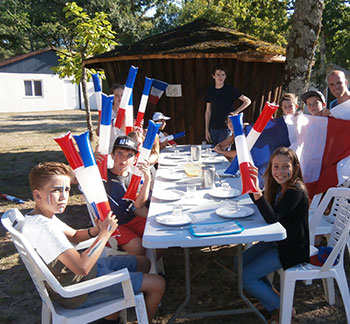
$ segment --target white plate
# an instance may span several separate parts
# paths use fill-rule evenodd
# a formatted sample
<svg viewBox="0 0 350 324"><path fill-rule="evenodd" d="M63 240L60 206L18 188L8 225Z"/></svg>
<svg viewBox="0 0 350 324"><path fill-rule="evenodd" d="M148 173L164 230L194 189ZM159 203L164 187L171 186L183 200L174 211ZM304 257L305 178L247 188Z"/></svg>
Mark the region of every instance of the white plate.
<svg viewBox="0 0 350 324"><path fill-rule="evenodd" d="M233 175L231 174L225 173L224 174L225 170L220 170L222 171L217 171L217 174L221 177L233 177Z"/></svg>
<svg viewBox="0 0 350 324"><path fill-rule="evenodd" d="M182 213L184 214L180 217L171 215L159 215L155 217L155 220L159 223L163 225L172 226L181 226L189 224L192 222L192 219L190 215L186 213Z"/></svg>
<svg viewBox="0 0 350 324"><path fill-rule="evenodd" d="M205 158L201 160L201 162L207 164L211 164L227 162L227 159L225 157L221 156L217 157L215 157Z"/></svg>
<svg viewBox="0 0 350 324"><path fill-rule="evenodd" d="M179 161L175 161L162 158L159 162L160 165L169 166L178 166Z"/></svg>
<svg viewBox="0 0 350 324"><path fill-rule="evenodd" d="M242 218L247 217L253 214L254 214L254 209L249 207L243 206L239 206L238 209L238 211L233 213L229 209L225 207L221 207L217 209L216 210L216 214L222 217L227 218L233 219L236 218Z"/></svg>
<svg viewBox="0 0 350 324"><path fill-rule="evenodd" d="M214 158L220 156L217 152L214 151L209 154L205 152L201 154L202 158Z"/></svg>
<svg viewBox="0 0 350 324"><path fill-rule="evenodd" d="M162 172L160 175L163 179L176 181L179 180L184 179L186 176L183 171L181 172Z"/></svg>
<svg viewBox="0 0 350 324"><path fill-rule="evenodd" d="M209 192L209 193L212 197L219 198L230 198L238 196L241 194L240 190L239 190L232 188L228 190L222 190L221 187L216 187L218 188L212 189Z"/></svg>
<svg viewBox="0 0 350 324"><path fill-rule="evenodd" d="M157 191L154 191L152 194L153 197L160 200L171 201L179 200L180 199L185 196L185 192L184 191L176 190L161 190Z"/></svg>
<svg viewBox="0 0 350 324"><path fill-rule="evenodd" d="M165 156L166 158L175 159L184 159L183 153L181 153L177 155L174 154L176 153L172 153L170 154L169 154Z"/></svg>

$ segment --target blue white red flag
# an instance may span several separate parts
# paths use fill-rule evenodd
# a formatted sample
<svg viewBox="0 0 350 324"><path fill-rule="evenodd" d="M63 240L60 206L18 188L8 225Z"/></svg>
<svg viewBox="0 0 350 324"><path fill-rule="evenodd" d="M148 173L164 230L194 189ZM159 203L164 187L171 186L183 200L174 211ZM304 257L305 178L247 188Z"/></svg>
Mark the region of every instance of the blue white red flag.
<svg viewBox="0 0 350 324"><path fill-rule="evenodd" d="M164 92L168 86L168 83L155 79L153 79L151 88L149 96L149 102L155 105L156 105Z"/></svg>
<svg viewBox="0 0 350 324"><path fill-rule="evenodd" d="M301 114L297 116L288 116L275 119L269 122L251 151L252 156L254 163L259 169L260 176L265 170L270 156L277 147L284 146L290 147L297 153L300 163L304 179L310 195L311 199L315 194L325 192L328 188L340 185L350 178L350 121L332 118L313 116Z"/></svg>

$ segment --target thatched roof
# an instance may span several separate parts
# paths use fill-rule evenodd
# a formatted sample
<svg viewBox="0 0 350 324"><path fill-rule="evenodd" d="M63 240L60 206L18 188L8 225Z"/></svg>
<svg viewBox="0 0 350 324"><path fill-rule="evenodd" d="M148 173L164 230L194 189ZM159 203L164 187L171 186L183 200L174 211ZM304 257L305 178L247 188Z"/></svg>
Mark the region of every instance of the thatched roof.
<svg viewBox="0 0 350 324"><path fill-rule="evenodd" d="M133 59L155 59L170 58L174 59L195 58L234 58L241 61L280 62L285 62L285 48L262 41L256 38L229 28L223 27L204 19L199 19L190 23L155 36L149 37L133 44L129 46L121 46L109 52L99 55L87 60L85 64Z"/></svg>

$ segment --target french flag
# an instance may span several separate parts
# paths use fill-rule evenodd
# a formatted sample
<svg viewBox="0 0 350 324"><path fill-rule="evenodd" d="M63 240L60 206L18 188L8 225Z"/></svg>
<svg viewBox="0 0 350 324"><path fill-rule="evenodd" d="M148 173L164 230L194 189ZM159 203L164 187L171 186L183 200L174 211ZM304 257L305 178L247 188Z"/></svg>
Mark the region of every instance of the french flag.
<svg viewBox="0 0 350 324"><path fill-rule="evenodd" d="M155 79L153 79L151 88L149 96L149 99L148 99L151 104L156 105L164 92L166 89L168 85L166 82Z"/></svg>
<svg viewBox="0 0 350 324"><path fill-rule="evenodd" d="M252 149L251 153L254 163L259 169L259 175L262 176L265 170L271 154L277 148L283 146L289 147L295 151L299 159L303 176L311 199L316 194L326 192L328 188L340 185L350 178L350 121L340 119L300 114L296 116L290 115L270 120Z"/></svg>
<svg viewBox="0 0 350 324"><path fill-rule="evenodd" d="M350 120L350 99L342 103L337 105L333 108L330 111L332 117L340 119L349 120Z"/></svg>
<svg viewBox="0 0 350 324"><path fill-rule="evenodd" d="M152 84L153 79L145 77L145 83L141 99L138 111L137 118L135 123L135 127L141 127L141 124L144 117L145 109L146 111L147 102L149 98L150 89Z"/></svg>

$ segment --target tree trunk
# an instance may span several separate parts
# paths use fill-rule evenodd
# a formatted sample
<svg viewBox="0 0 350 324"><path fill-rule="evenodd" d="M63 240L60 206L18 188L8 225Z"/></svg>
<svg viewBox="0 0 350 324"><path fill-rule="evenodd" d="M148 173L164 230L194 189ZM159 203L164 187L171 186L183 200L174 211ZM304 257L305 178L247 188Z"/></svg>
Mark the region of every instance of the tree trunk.
<svg viewBox="0 0 350 324"><path fill-rule="evenodd" d="M327 63L326 60L326 52L325 35L323 31L321 29L320 40L320 60L319 58L320 64L319 69L317 74L317 78L319 86L319 90L324 93L327 87L326 76L327 71L326 70Z"/></svg>
<svg viewBox="0 0 350 324"><path fill-rule="evenodd" d="M322 15L324 4L323 0L295 0L295 9L292 20L292 29L290 33L287 49L285 67L285 76L283 86L283 92L291 92L300 95L308 89L312 65L318 37L320 32L321 26Z"/></svg>
<svg viewBox="0 0 350 324"><path fill-rule="evenodd" d="M87 82L86 69L83 65L82 70L82 76L81 78L82 90L86 115L87 128L89 131L89 136L92 143L93 140L93 128L91 115L89 102L87 90Z"/></svg>

